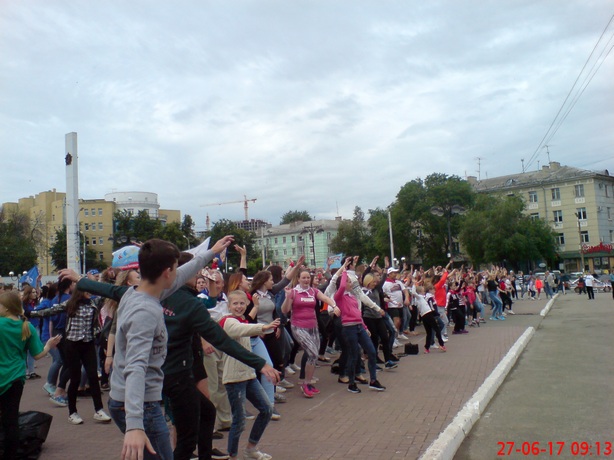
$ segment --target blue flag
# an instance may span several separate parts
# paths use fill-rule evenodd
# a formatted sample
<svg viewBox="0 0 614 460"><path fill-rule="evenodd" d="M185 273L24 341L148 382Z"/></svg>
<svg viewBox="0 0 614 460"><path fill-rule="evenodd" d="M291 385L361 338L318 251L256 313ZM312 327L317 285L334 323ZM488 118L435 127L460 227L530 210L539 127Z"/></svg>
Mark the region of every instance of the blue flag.
<svg viewBox="0 0 614 460"><path fill-rule="evenodd" d="M329 256L329 259L332 259L332 263L330 268L340 268L342 264L340 263L343 261L344 255L343 253L333 255ZM325 261L323 269L324 268L326 268L326 263Z"/></svg>
<svg viewBox="0 0 614 460"><path fill-rule="evenodd" d="M36 287L36 283L39 275L39 272L37 266L33 266L27 273L21 277L19 281L21 284L26 283L30 284L32 287Z"/></svg>

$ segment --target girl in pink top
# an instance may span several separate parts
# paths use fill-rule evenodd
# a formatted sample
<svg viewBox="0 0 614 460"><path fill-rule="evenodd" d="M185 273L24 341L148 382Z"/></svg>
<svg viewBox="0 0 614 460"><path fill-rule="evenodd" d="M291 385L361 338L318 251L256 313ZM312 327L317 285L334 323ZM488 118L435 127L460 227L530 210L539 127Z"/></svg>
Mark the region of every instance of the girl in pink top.
<svg viewBox="0 0 614 460"><path fill-rule="evenodd" d="M342 333L348 348L348 360L345 368L347 372L349 380L348 391L352 393L360 393L361 391L357 386L355 380L356 363L360 355L360 347L364 350L368 357L368 365L370 376L369 388L378 391L383 391L387 389L378 382L376 374L376 352L368 331L363 321L361 312L358 301L352 294L352 290L351 283L348 283L348 277L346 269L350 257L341 268L342 275L338 280L338 288L334 295L334 299L341 313L342 329Z"/></svg>
<svg viewBox="0 0 614 460"><path fill-rule="evenodd" d="M314 386L312 381L318 356L320 344L316 313L316 300L319 300L334 308L336 303L316 288L311 287L311 276L309 270L301 267L298 274L298 282L294 288L287 286L285 290L285 300L282 306L282 312L287 315L291 310L291 330L294 338L301 346L308 357L305 369L305 380L301 385L301 389L305 397L311 398L320 391Z"/></svg>

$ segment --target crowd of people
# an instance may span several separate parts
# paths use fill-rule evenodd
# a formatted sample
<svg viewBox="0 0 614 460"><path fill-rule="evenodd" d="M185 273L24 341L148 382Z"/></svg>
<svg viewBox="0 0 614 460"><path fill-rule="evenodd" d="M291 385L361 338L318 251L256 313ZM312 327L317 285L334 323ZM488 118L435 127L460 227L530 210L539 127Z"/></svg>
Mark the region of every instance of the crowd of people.
<svg viewBox="0 0 614 460"><path fill-rule="evenodd" d="M480 271L470 268L434 267L392 266L388 258L361 264L358 256L346 257L339 268L311 268L304 266L304 256L284 269L275 264L248 277L245 247L233 246L241 255L240 269L232 275L207 266L234 242L228 235L209 249L204 245L182 254L172 243L154 239L143 244L139 254L139 270L108 269L101 274L93 270L83 277L71 270L61 270L58 282L43 287L25 286L20 294L12 290L0 294L0 408L5 436L4 459L14 458L18 441L17 417L24 381L41 378L34 370L34 361L49 353L53 359L43 386L52 404L68 408L68 421L76 426L85 423L77 409L77 396L92 397L95 422L107 423L112 420L125 435L121 458L237 459L241 436L249 419L254 419L242 458L270 459L257 447L270 421L282 419L275 406L287 402L286 392L297 386L304 397L312 400L319 395L317 370L327 365L352 395L362 393L361 388L379 392L387 390L378 377L379 371L392 371L400 365L399 355L405 352L403 345L424 328L424 353L448 351L449 334L462 335L488 321L506 321L518 300L552 297L557 290L565 293L565 284L549 271L540 276L495 267ZM215 448L212 440L227 437L227 451ZM102 392L109 391L107 412L103 406ZM246 400L252 404L258 414L246 410Z"/></svg>

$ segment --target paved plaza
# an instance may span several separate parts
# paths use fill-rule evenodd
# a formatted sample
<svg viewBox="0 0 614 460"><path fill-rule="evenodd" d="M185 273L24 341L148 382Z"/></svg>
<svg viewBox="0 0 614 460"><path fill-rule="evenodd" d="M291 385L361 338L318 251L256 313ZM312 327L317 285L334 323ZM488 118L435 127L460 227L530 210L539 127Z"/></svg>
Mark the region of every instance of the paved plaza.
<svg viewBox="0 0 614 460"><path fill-rule="evenodd" d="M495 397L482 418L492 420L509 405L539 407L545 424L554 427L561 419L547 416L548 404L538 406L524 395L536 393L546 394L563 407L569 406L571 395L561 392L560 398L552 398L553 391L566 386L570 375L590 376L604 371L611 379L600 379L599 391L612 390L612 339L604 333L611 331L612 319L610 310L613 306L611 294L599 294L593 305L587 305L586 297L573 294L558 297L546 320L539 315L547 301L517 301L514 306L515 316L510 316L507 321L490 321L466 335L450 335L447 354L433 348L428 356L423 353L424 332L421 326L416 330L421 333L411 341L420 345L420 355L403 357L397 370L379 373L378 379L389 390L379 393L362 386L362 394L350 394L326 365L318 369L320 395L308 401L295 389L287 391L288 403L276 405L283 418L269 425L259 447L277 460L354 459L390 460L419 458L450 423L528 327L535 326L536 332L524 354L541 359L536 365L545 369L550 358L540 351L546 342L554 349L559 340L565 343L551 356L565 356L581 338L591 345L590 354L578 356L577 365L562 369L556 374L556 387L551 381L527 382L519 388L512 385L520 379L516 376L529 360L523 357L502 388L503 395ZM68 424L68 409L53 406L46 397L40 380L26 382L21 410L42 410L55 416L41 459L117 459L121 450L122 436L113 424L102 425L92 421L93 407L90 399L79 399L77 409L86 422L78 427ZM518 415L517 419L503 420L499 429L484 442L486 434L470 438L478 444L461 446L456 458L497 458L497 440L510 440L517 430L524 426L526 415ZM601 409L604 417L612 421L612 403L605 400L582 411L589 414ZM601 354L610 364L601 367L586 358ZM45 375L51 359L46 357L38 363L37 373ZM559 329L556 338L540 338L544 332ZM574 440L589 440L584 432L576 432ZM226 450L226 439L215 442L217 447ZM577 393L582 395L582 386L575 386ZM247 441L247 433L243 434L241 446ZM518 440L528 434L518 431ZM530 432L540 432L533 425ZM529 367L529 373L540 373ZM591 430L586 422L584 428Z"/></svg>

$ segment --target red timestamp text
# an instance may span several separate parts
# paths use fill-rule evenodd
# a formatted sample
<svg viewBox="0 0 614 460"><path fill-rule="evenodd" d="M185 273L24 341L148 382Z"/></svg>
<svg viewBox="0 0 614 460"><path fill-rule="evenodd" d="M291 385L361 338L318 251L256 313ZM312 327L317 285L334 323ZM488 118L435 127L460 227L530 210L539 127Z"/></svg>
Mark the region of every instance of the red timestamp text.
<svg viewBox="0 0 614 460"><path fill-rule="evenodd" d="M508 456L516 454L520 454L524 456L541 456L539 455L574 457L609 456L614 454L613 447L613 443L609 441L599 442L578 441L568 442L570 441L526 442L502 441L496 443L499 448L497 456Z"/></svg>

